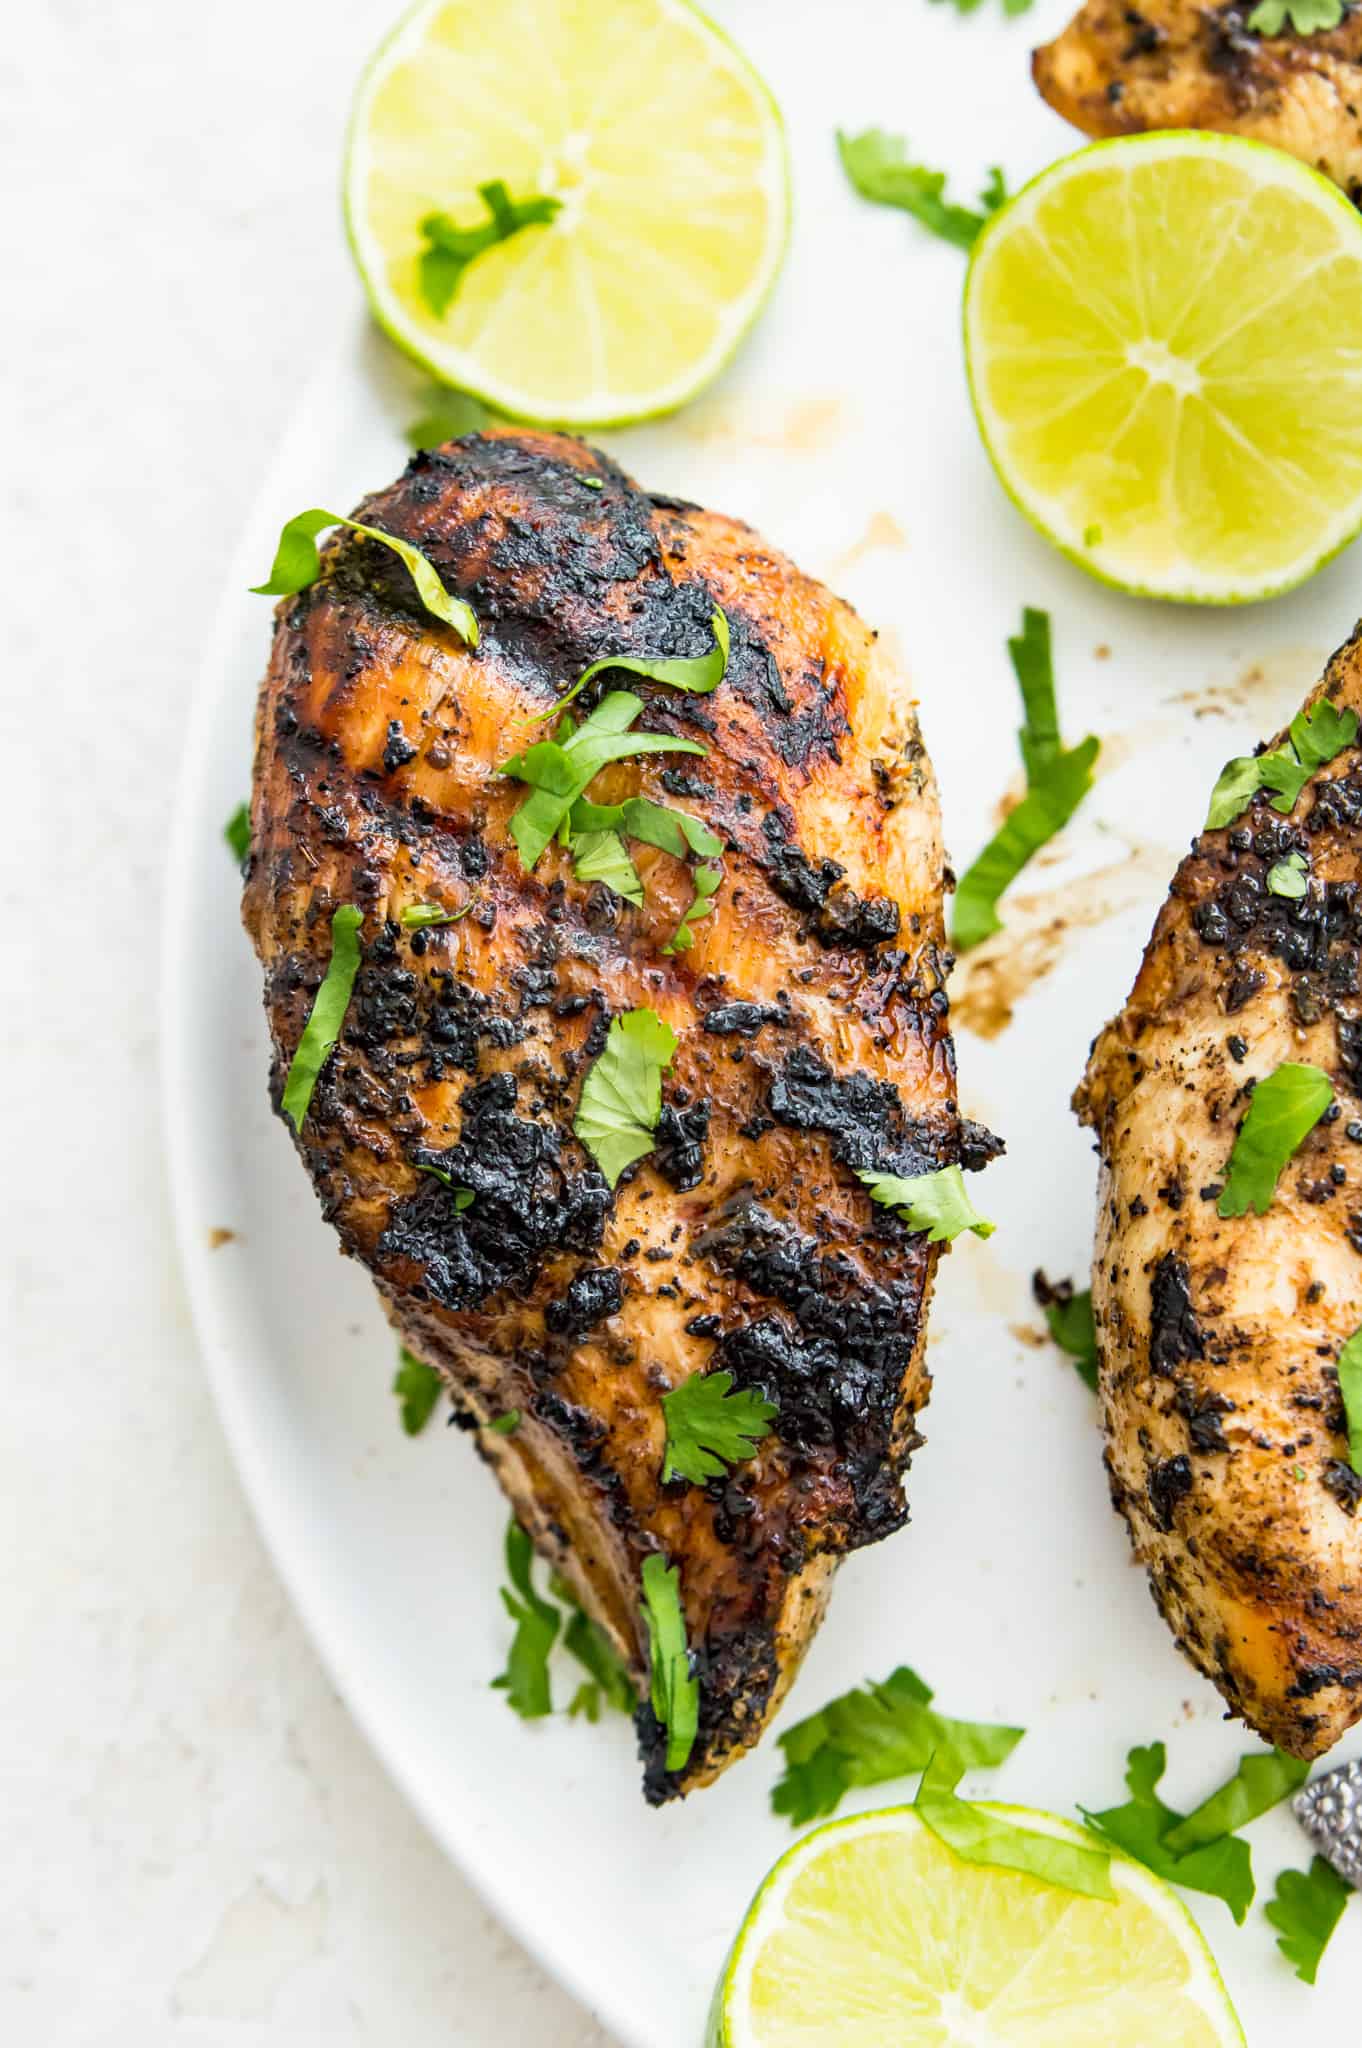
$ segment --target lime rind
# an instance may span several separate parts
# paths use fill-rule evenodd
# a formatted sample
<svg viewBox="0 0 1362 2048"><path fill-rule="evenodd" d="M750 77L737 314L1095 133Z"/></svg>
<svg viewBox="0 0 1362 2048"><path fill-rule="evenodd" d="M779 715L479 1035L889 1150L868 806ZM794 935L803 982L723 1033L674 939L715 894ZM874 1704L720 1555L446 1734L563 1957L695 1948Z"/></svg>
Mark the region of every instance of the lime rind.
<svg viewBox="0 0 1362 2048"><path fill-rule="evenodd" d="M831 1838L895 1830L910 1832L924 1828L914 1806L900 1806L837 1819L809 1832L782 1855L759 1886L720 1973L706 2023L705 2048L761 2048L748 2017L752 1973L765 1939L780 1923L786 1898L799 1875L824 1852ZM983 1810L1022 1826L1110 1853L1116 1890L1129 1892L1147 1906L1175 1936L1193 1974L1178 1988L1205 2016L1216 2035L1217 2048L1247 2048L1245 2036L1212 1953L1194 1917L1174 1891L1151 1872L1078 1825L1051 1813L1010 1803L982 1802ZM1014 1881L1025 1888L1040 1882L1019 1873ZM957 1859L943 1844L940 1853L950 1863Z"/></svg>
<svg viewBox="0 0 1362 2048"><path fill-rule="evenodd" d="M434 348L415 328L383 276L382 253L364 225L362 197L366 170L366 123L376 92L406 52L419 46L424 27L448 0L416 0L383 41L362 74L353 102L345 143L342 203L347 239L376 324L399 349L440 383L474 396L499 416L522 423L575 429L623 427L670 413L701 392L731 361L771 295L788 245L792 208L788 147L781 112L767 85L730 35L690 0L651 0L659 14L694 26L761 108L764 146L762 181L767 199L768 233L746 290L729 305L713 345L699 361L662 388L601 396L603 403L545 405L543 396L497 377L472 353Z"/></svg>
<svg viewBox="0 0 1362 2048"><path fill-rule="evenodd" d="M1182 157L1245 164L1253 169L1255 184L1265 189L1274 184L1305 196L1337 225L1340 253L1352 255L1362 276L1362 218L1336 184L1298 159L1254 139L1199 130L1168 130L1095 142L1043 169L988 220L971 253L963 297L964 354L971 399L980 436L999 482L1022 516L1057 551L1098 582L1129 595L1193 605L1225 607L1268 600L1299 587L1345 549L1362 530L1362 488L1325 520L1312 543L1270 573L1249 581L1205 574L1189 563L1181 579L1139 573L1090 532L1093 521L1079 512L1061 520L1051 500L1027 489L1001 444L1004 438L983 390L973 322L980 285L992 255L1010 234L1029 224L1039 199L1098 158L1132 156L1146 162Z"/></svg>

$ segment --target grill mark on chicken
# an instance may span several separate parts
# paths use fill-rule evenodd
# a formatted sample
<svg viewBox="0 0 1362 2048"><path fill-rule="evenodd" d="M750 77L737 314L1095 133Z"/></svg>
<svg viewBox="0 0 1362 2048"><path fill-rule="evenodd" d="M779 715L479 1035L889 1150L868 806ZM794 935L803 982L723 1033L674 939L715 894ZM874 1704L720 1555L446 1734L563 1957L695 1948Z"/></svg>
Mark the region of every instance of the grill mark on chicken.
<svg viewBox="0 0 1362 2048"><path fill-rule="evenodd" d="M963 1154L942 973L942 865L934 786L904 687L854 613L731 520L641 492L604 456L560 435L504 431L426 451L356 515L420 546L448 587L475 605L483 635L476 651L424 614L391 551L346 532L326 547L320 582L281 605L259 715L246 921L264 965L275 1105L328 956L331 912L342 901L364 909L363 959L337 1048L320 1075L298 1148L345 1250L368 1265L405 1344L443 1372L464 1423L537 1544L614 1642L637 1683L646 1795L658 1801L706 1782L757 1737L796 1669L841 1555L905 1520L902 1481L929 1386L921 1344L937 1250L870 1201L849 1168L926 1171ZM681 766L664 754L612 764L592 785L593 800L679 799L723 839L725 880L687 955L662 952L692 897L687 868L665 853L637 845L643 908L579 881L557 845L526 875L507 828L524 790L497 774L498 763L546 730L528 723L603 653L696 655L709 649L716 604L732 622L731 670L713 697L693 698L629 675L602 675L573 709L625 685L645 699L639 728L701 738L709 756ZM609 1189L572 1132L578 1091L614 1015L651 1006L679 1036L652 1152ZM782 1409L754 1456L711 1487L661 1482L664 1394L691 1373L722 1367L770 1390ZM700 1736L685 1771L670 1775L647 1695L640 1567L655 1548L679 1565L689 1639L702 1680ZM398 914L410 902L459 912L458 922L406 931ZM507 1437L480 1426L515 1407L523 1419ZM424 1165L475 1195L465 1209ZM969 1164L993 1149L973 1132Z"/></svg>
<svg viewBox="0 0 1362 2048"><path fill-rule="evenodd" d="M1362 1716L1362 1526L1335 1361L1362 1318L1362 1113L1355 1050L1362 1038L1357 966L1362 948L1362 894L1356 882L1362 814L1362 769L1356 744L1317 771L1284 817L1261 791L1229 828L1200 833L1174 879L1125 1010L1098 1036L1075 1106L1096 1131L1103 1164L1092 1289L1110 1484L1158 1603L1185 1652L1264 1738L1303 1758L1322 1754ZM1215 1206L1236 1133L1255 1084L1286 1060L1316 1064L1332 1077L1336 1100L1285 1167L1266 1215L1221 1219ZM1362 711L1362 637L1336 653L1312 699ZM1306 896L1283 899L1267 889L1268 870L1292 851L1306 856Z"/></svg>

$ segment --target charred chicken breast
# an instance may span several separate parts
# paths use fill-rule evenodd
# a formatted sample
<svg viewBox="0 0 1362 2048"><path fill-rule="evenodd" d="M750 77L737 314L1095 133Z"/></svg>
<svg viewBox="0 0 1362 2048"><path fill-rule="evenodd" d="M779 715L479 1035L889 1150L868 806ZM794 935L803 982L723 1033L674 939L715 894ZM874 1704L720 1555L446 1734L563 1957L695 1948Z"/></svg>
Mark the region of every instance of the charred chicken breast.
<svg viewBox="0 0 1362 2048"><path fill-rule="evenodd" d="M1230 825L1201 833L1177 873L1124 1011L1098 1036L1076 1106L1099 1137L1101 1172L1093 1289L1109 1479L1158 1604L1190 1659L1264 1738L1305 1759L1326 1751L1362 1714L1362 1479L1351 1463L1338 1354L1362 1321L1362 896L1362 762L1350 713L1362 712L1362 640L1355 638L1334 657L1312 701L1343 714L1331 729L1346 742L1311 775L1288 811L1261 787ZM1221 1214L1227 1164L1255 1088L1285 1063L1317 1066L1332 1085L1334 1100L1282 1169L1263 1213Z"/></svg>
<svg viewBox="0 0 1362 2048"><path fill-rule="evenodd" d="M928 1389L922 1343L937 1248L868 1196L857 1169L916 1176L990 1149L961 1125L943 988L942 863L936 792L903 679L853 612L735 521L645 491L580 441L505 430L424 452L357 517L416 546L480 622L476 648L424 612L407 570L384 545L347 530L326 549L320 581L281 604L259 707L245 922L263 964L276 1105L327 962L336 907L360 910L362 958L338 1041L319 1076L296 1145L344 1250L367 1265L404 1344L437 1369L523 1525L624 1659L636 1682L646 1795L656 1803L708 1781L757 1737L793 1676L840 1558L907 1520L902 1481ZM637 731L695 742L704 754L658 751L606 765L589 790L601 807L639 797L687 811L722 841L723 878L688 952L667 950L694 897L693 866L660 847L634 845L642 902L578 874L571 851L553 841L529 870L509 824L527 789L499 769L555 728L540 717L601 656L697 656L711 646L716 606L732 636L727 671L711 695L603 672L573 702L578 719L624 682L644 700ZM645 1007L676 1033L652 1149L611 1186L574 1131L574 1111L613 1020ZM692 1376L723 1371L776 1406L769 1435L705 1484L663 1475L665 1395ZM700 1700L698 1735L685 1766L670 1772L649 1695L641 1567L656 1552L675 1567ZM457 920L410 929L415 904Z"/></svg>

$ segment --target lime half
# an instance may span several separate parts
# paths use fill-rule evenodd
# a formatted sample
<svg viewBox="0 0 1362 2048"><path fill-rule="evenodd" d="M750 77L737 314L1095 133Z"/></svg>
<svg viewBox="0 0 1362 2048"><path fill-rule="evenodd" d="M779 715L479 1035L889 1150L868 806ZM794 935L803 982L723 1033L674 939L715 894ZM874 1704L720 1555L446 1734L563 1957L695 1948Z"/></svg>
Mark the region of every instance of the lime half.
<svg viewBox="0 0 1362 2048"><path fill-rule="evenodd" d="M359 86L347 147L345 202L352 248L376 318L391 337L437 377L518 418L574 426L611 424L663 412L688 399L717 373L754 319L781 263L788 227L788 176L782 124L770 94L733 43L685 0L421 0L377 53ZM442 316L434 312L421 291L422 221L435 211L470 229L486 219L479 187L499 180L516 201L540 195L561 202L549 224L525 226L470 262Z"/></svg>
<svg viewBox="0 0 1362 2048"><path fill-rule="evenodd" d="M752 1904L719 1986L711 2019L710 2048L1095 2048L1243 2048L1244 2038L1210 1954L1191 1917L1167 1886L1138 1865L1114 1854L1111 1867L1115 1904L1083 1898L1015 1872L966 1864L925 1828L913 1808L899 1808L832 1823L807 1836L776 1865ZM1091 1841L1068 1822L1026 1809L996 1806L985 1809L1056 1836Z"/></svg>
<svg viewBox="0 0 1362 2048"><path fill-rule="evenodd" d="M1260 599L1300 583L1362 528L1362 217L1335 186L1294 158L1255 142L1210 133L1167 132L1101 142L1049 168L990 223L973 250L964 303L967 363L979 428L999 477L1027 518L1051 541L1098 577L1142 594L1191 602L1226 603Z"/></svg>

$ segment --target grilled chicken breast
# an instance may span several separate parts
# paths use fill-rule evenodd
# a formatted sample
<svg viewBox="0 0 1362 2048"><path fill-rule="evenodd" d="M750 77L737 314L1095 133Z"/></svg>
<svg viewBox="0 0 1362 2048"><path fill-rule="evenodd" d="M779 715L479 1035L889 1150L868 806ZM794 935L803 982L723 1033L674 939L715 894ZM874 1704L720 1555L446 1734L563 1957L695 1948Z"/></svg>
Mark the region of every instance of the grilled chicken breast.
<svg viewBox="0 0 1362 2048"><path fill-rule="evenodd" d="M1110 1482L1159 1606L1189 1657L1264 1738L1303 1758L1322 1754L1362 1715L1362 1480L1351 1466L1335 1360L1362 1320L1362 894L1362 755L1353 744L1315 773L1286 817L1260 792L1230 828L1202 833L1177 873L1126 1007L1098 1038L1075 1106L1098 1135L1102 1171L1092 1285ZM1285 1061L1314 1063L1332 1079L1336 1101L1285 1167L1267 1213L1222 1220L1215 1204L1252 1087ZM1354 638L1332 661L1315 696L1362 711L1362 639ZM1266 876L1294 850L1307 862L1307 891L1297 899L1270 892Z"/></svg>
<svg viewBox="0 0 1362 2048"><path fill-rule="evenodd" d="M1362 198L1362 10L1347 10L1337 28L1302 37L1291 31L1262 37L1246 27L1253 6L1204 7L1187 0L1143 0L1138 8L1113 0L1088 0L1057 39L1033 53L1033 76L1040 93L1055 110L1089 137L1108 137L1159 129L1230 130L1276 146L1326 173L1355 200Z"/></svg>
<svg viewBox="0 0 1362 2048"><path fill-rule="evenodd" d="M422 453L357 516L416 545L481 622L476 651L423 612L406 569L384 546L347 531L325 553L322 580L280 606L259 712L245 921L264 968L275 1105L329 955L334 908L362 908L363 958L339 1042L320 1076L297 1146L345 1251L368 1265L403 1343L437 1368L523 1524L627 1662L637 1684L646 1795L655 1803L708 1781L757 1737L795 1672L839 1558L907 1520L902 1481L928 1385L922 1348L936 1249L870 1200L855 1168L912 1174L987 1156L992 1140L961 1126L943 986L942 859L935 787L903 679L853 612L735 521L641 491L600 453L555 434L506 430ZM642 795L696 814L725 842L724 880L690 952L664 952L694 893L683 861L636 844L644 907L575 878L571 855L553 844L529 874L507 829L524 791L498 765L551 728L531 722L597 657L704 653L718 605L732 629L727 677L706 697L608 672L575 700L575 714L624 684L646 698L639 729L702 742L706 757L662 753L613 763L590 786L596 804ZM646 1005L678 1035L653 1151L611 1189L573 1133L574 1106L612 1018ZM705 1486L663 1479L664 1395L690 1375L722 1369L779 1404L757 1453ZM655 1550L676 1566L701 1701L699 1735L685 1769L669 1774L648 1691L639 1575ZM461 913L456 924L410 932L399 913L420 902ZM483 1427L514 1408L522 1420L507 1436ZM475 1197L464 1209L427 1165Z"/></svg>

